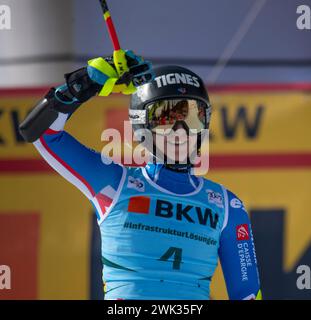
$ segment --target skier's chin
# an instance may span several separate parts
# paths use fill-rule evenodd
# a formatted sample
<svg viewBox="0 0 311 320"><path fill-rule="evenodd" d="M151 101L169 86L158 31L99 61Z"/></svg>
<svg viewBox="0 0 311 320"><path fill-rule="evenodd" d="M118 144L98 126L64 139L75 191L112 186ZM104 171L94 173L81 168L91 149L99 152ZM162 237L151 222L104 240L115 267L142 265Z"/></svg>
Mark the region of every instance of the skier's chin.
<svg viewBox="0 0 311 320"><path fill-rule="evenodd" d="M186 163L188 155L188 142L187 140L181 143L175 143L167 142L166 156L171 160L175 161L177 163L181 163L185 162Z"/></svg>
<svg viewBox="0 0 311 320"><path fill-rule="evenodd" d="M155 143L158 149L162 155L160 158L162 158L164 154L169 164L186 164L192 153L196 150L197 142L197 136L190 136L186 134L185 135L181 135L176 138L175 134L164 136L166 135L160 135L161 139L157 139L159 138L153 133L153 143ZM157 140L160 142L162 143L158 143L157 144Z"/></svg>
<svg viewBox="0 0 311 320"><path fill-rule="evenodd" d="M167 159L170 164L185 164L187 163L187 159L189 159L189 148L192 153L194 150L194 148L191 148L191 143L187 137L186 139L178 141L178 142L175 141L165 140L164 146L164 150L161 150L163 148L160 148L160 150L165 155Z"/></svg>

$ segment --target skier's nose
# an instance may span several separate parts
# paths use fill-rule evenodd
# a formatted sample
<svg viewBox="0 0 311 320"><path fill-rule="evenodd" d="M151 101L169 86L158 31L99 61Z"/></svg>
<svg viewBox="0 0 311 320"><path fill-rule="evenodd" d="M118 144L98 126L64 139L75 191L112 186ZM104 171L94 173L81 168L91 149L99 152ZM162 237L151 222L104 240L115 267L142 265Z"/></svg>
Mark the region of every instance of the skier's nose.
<svg viewBox="0 0 311 320"><path fill-rule="evenodd" d="M178 129L182 129L186 130L187 134L189 130L189 129L186 123L184 122L186 121L180 120L178 122L177 120L172 129L173 131L177 131Z"/></svg>

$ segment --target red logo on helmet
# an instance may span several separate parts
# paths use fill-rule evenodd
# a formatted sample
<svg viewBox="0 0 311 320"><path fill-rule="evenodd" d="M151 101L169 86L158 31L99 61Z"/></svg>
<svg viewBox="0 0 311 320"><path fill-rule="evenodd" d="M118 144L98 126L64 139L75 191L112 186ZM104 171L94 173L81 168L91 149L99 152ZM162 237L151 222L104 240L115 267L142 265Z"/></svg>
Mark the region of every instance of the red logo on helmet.
<svg viewBox="0 0 311 320"><path fill-rule="evenodd" d="M236 227L237 240L249 240L250 236L249 235L249 231L248 224L241 224Z"/></svg>

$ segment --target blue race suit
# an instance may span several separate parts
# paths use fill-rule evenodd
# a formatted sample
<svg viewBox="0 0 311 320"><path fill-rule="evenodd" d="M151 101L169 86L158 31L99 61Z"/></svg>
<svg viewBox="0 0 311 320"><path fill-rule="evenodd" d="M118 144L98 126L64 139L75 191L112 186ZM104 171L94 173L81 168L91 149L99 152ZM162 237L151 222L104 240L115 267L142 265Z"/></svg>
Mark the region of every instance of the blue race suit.
<svg viewBox="0 0 311 320"><path fill-rule="evenodd" d="M100 154L84 146L63 130L68 115L60 113L58 117L50 127L34 144L45 160L59 173L83 192L91 202L95 209L101 234L102 246L103 278L105 286L105 299L141 299L208 300L210 293L210 284L219 259L221 263L230 299L255 299L259 293L260 286L255 252L250 222L242 202L236 196L221 185L185 172L174 171L160 164L149 164L143 168L130 168L114 163L107 164Z"/></svg>

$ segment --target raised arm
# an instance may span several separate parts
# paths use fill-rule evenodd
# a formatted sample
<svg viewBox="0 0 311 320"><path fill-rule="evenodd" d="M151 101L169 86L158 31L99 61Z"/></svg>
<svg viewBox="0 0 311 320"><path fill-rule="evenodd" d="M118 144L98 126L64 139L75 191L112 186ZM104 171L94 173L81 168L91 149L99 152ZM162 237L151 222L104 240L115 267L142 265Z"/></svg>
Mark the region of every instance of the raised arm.
<svg viewBox="0 0 311 320"><path fill-rule="evenodd" d="M33 109L20 126L20 132L26 141L32 142L42 156L54 169L83 192L93 203L97 210L99 221L103 218L107 209L115 197L125 172L125 168L119 164L113 163L107 164L107 161L102 161L101 154L84 146L63 130L66 122L75 111L86 101L98 93L101 95L106 96L112 92L132 93L136 89L130 81L134 78L132 72L122 80L118 75L109 59L98 58L90 61L89 66L65 75L66 83L60 87L50 89L48 93Z"/></svg>

